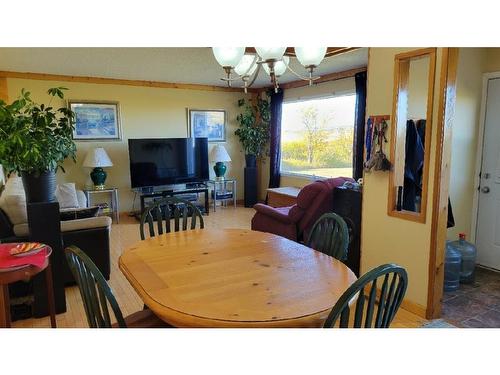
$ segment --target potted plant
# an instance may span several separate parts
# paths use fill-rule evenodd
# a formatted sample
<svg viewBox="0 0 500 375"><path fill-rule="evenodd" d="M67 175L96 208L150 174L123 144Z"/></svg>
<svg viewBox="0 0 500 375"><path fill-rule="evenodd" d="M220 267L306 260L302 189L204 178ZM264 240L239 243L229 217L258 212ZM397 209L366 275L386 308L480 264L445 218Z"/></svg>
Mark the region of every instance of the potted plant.
<svg viewBox="0 0 500 375"><path fill-rule="evenodd" d="M243 108L243 112L236 117L240 127L235 132L243 146L245 157L247 167L256 167L256 158L268 153L267 152L267 147L270 137L270 104L268 95L265 99L258 97L255 104L249 103L244 99L238 100L238 106Z"/></svg>
<svg viewBox="0 0 500 375"><path fill-rule="evenodd" d="M56 97L64 99L63 90L68 90L63 87L50 88L47 92L51 99L47 106L35 103L30 96L30 92L23 89L19 98L10 104L0 101L0 162L8 176L15 171L22 179L26 194L27 202L49 202L55 200L54 194L56 184L55 173L60 168L64 171L62 164L65 159L70 157L76 162L76 146L72 138L74 114L70 109L63 107L56 109L50 106L52 101Z"/></svg>

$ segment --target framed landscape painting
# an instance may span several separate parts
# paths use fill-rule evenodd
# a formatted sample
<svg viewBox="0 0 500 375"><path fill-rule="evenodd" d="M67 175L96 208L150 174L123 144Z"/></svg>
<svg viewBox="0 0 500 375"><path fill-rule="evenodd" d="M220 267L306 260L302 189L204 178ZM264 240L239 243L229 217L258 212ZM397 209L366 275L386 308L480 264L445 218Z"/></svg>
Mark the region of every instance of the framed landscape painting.
<svg viewBox="0 0 500 375"><path fill-rule="evenodd" d="M68 102L71 110L75 112L75 128L73 132L73 140L121 140L121 131L119 109L119 102L97 101L82 101L72 100Z"/></svg>
<svg viewBox="0 0 500 375"><path fill-rule="evenodd" d="M226 114L225 110L204 110L188 109L188 127L190 136L195 138L200 137L207 137L209 142L225 142L226 140L225 130L226 122Z"/></svg>

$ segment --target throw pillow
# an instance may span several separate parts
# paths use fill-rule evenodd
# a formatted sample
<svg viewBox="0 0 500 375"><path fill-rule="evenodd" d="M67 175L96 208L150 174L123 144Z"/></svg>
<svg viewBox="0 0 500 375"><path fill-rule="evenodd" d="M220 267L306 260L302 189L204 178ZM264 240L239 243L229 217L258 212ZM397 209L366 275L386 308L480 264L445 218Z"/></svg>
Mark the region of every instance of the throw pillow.
<svg viewBox="0 0 500 375"><path fill-rule="evenodd" d="M58 202L59 202L60 208L64 209L67 208L80 208L76 190L75 183L65 183L63 184L59 184L56 189L55 195Z"/></svg>
<svg viewBox="0 0 500 375"><path fill-rule="evenodd" d="M27 223L27 212L26 199L22 179L16 175L11 175L7 180L5 184L4 189L0 197L0 207L4 212L10 221L12 225L24 224Z"/></svg>
<svg viewBox="0 0 500 375"><path fill-rule="evenodd" d="M8 195L5 190L0 200L0 207L5 213L9 219L12 225L24 224L28 222L27 217L27 210L26 199L24 195Z"/></svg>
<svg viewBox="0 0 500 375"><path fill-rule="evenodd" d="M18 175L12 175L6 180L4 190L2 194L9 195L20 195L25 196L24 186L23 185L22 178L17 176Z"/></svg>
<svg viewBox="0 0 500 375"><path fill-rule="evenodd" d="M61 221L65 221L79 219L83 219L88 218L95 217L99 215L100 207L96 206L97 207L83 208L79 209L63 210L60 211L60 219Z"/></svg>

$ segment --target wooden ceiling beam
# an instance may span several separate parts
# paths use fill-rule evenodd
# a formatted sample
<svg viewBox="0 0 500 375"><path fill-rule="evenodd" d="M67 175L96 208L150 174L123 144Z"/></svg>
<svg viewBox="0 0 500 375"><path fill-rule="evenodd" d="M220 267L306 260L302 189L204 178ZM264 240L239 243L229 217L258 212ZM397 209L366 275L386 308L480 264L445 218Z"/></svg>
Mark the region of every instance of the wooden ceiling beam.
<svg viewBox="0 0 500 375"><path fill-rule="evenodd" d="M326 74L322 76L317 80L313 81L313 86L318 84L342 79L347 78L354 77L354 75L358 73L367 71L367 67L360 67L362 68L357 68L339 72L334 73ZM280 88L284 89L288 89L302 87L310 85L308 81L300 80L296 80L298 81L294 81L286 83L280 83ZM260 88L261 92L267 90L273 86L268 86Z"/></svg>
<svg viewBox="0 0 500 375"><path fill-rule="evenodd" d="M361 47L327 47L327 51L325 57L330 57L348 52L359 49ZM287 47L285 53L285 55L292 57L296 57L295 50L294 52L294 47ZM257 52L256 51L255 47L246 47L245 52L246 53L250 54L254 54Z"/></svg>
<svg viewBox="0 0 500 375"><path fill-rule="evenodd" d="M7 78L29 79L36 80L72 82L99 84L108 84L145 87L161 88L180 89L205 91L224 92L243 92L243 88L239 87L229 87L212 85L194 84L177 83L158 81L134 80L97 77L76 76L26 72L0 71L0 80ZM260 90L256 88L249 88L248 92L259 92Z"/></svg>

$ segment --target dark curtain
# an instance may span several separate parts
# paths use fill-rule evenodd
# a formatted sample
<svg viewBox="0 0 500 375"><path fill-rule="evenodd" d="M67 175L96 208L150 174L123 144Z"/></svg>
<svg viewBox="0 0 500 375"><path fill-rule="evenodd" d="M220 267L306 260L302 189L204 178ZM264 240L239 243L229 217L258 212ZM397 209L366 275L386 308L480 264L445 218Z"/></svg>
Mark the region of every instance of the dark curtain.
<svg viewBox="0 0 500 375"><path fill-rule="evenodd" d="M269 188L276 188L280 186L280 171L281 149L281 122L282 114L283 94L283 90L279 89L277 93L273 92L271 95L270 108L271 115L270 128L270 171Z"/></svg>
<svg viewBox="0 0 500 375"><path fill-rule="evenodd" d="M363 176L363 155L364 145L365 123L366 95L366 90L367 72L361 72L356 74L355 75L356 98L355 119L354 140L353 145L353 178L357 180Z"/></svg>

